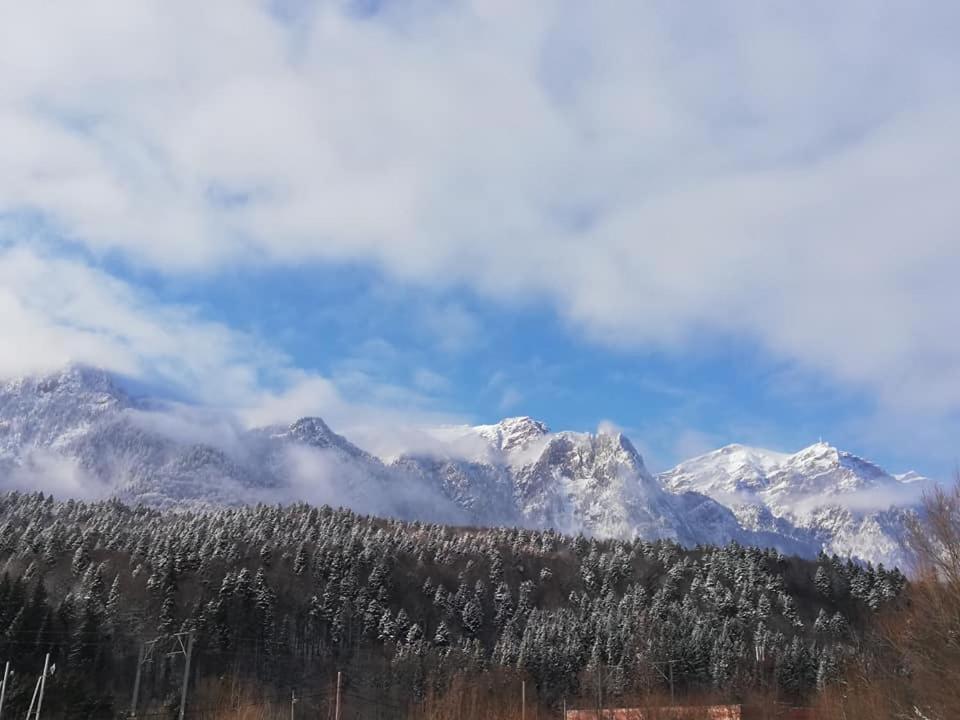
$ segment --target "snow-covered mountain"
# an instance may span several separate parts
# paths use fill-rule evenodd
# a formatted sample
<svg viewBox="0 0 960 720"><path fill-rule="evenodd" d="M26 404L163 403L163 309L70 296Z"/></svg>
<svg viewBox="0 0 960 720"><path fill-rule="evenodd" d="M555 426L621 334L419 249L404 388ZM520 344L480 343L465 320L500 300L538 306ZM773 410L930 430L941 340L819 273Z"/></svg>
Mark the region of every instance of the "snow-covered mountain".
<svg viewBox="0 0 960 720"><path fill-rule="evenodd" d="M705 494L731 508L745 528L782 533L822 546L826 553L855 556L889 564L902 564L904 560L901 543L908 514L913 511L927 480L913 472L895 477L869 461L819 441L793 455L737 445L731 445L684 462L658 477L664 486L674 492L697 492Z"/></svg>
<svg viewBox="0 0 960 720"><path fill-rule="evenodd" d="M499 424L455 429L452 434L473 434L488 443L484 451L471 458L446 457L438 459L437 455L402 456L392 465L436 485L439 492L470 512L472 521L482 524L514 524L535 528L552 528L571 533L582 532L601 536L671 538L687 544L751 539L751 532L744 532L730 511L701 494L677 495L667 492L649 472L631 442L620 433L551 433L544 424L527 417L504 419Z"/></svg>
<svg viewBox="0 0 960 720"><path fill-rule="evenodd" d="M58 373L0 383L0 489L41 489L82 497L113 497L160 506L303 501L349 506L360 512L454 523L551 528L600 536L670 538L685 544L739 542L810 555L822 549L884 562L897 561L905 504L924 480L912 474L895 478L869 462L819 443L793 456L734 445L691 460L657 477L649 472L632 442L619 432L552 432L543 423L527 417L510 418L492 425L437 428L438 445L428 453L404 454L386 463L334 432L320 418L302 418L288 425L246 429L219 414L192 407L131 396L108 372L75 366Z"/></svg>
<svg viewBox="0 0 960 720"><path fill-rule="evenodd" d="M371 513L407 516L423 501L416 485L394 483L395 475L379 460L332 431L320 418L303 418L290 425L245 430L215 412L129 396L109 373L84 367L71 367L61 372L38 378L24 378L0 384L0 488L28 490L39 486L61 494L88 498L108 496L159 506L272 502L296 499L355 507ZM437 518L454 519L456 509L452 504L433 505Z"/></svg>

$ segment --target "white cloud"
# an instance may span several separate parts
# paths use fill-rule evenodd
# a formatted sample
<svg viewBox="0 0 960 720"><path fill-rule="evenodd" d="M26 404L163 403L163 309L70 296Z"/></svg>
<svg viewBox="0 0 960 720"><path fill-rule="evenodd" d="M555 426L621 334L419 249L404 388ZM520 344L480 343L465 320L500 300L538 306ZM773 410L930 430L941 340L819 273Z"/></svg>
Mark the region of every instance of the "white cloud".
<svg viewBox="0 0 960 720"><path fill-rule="evenodd" d="M715 449L723 444L715 435L692 428L682 428L675 436L672 447L673 457L683 459L696 457Z"/></svg>
<svg viewBox="0 0 960 720"><path fill-rule="evenodd" d="M76 461L63 457L56 453L42 450L34 450L25 457L22 463L14 466L4 474L3 485L5 490L17 490L27 492L40 491L58 496L90 500L102 499L110 495L112 487L83 470Z"/></svg>
<svg viewBox="0 0 960 720"><path fill-rule="evenodd" d="M523 401L524 397L520 391L514 387L509 386L502 389L498 406L501 412L506 412L515 408Z"/></svg>
<svg viewBox="0 0 960 720"><path fill-rule="evenodd" d="M942 414L960 408L960 334L953 331L960 302L958 220L960 90L956 89L958 10L948 2L918 8L862 2L723 6L468 2L388 7L379 19L347 17L339 3L323 3L294 27L270 15L261 2L102 1L82 6L39 1L0 5L0 212L33 209L94 253L115 252L164 272L201 271L231 263L347 260L373 263L396 276L431 285L467 284L496 301L546 300L580 332L607 343L684 348L706 331L756 341L771 353L876 395L886 409ZM32 357L109 357L111 365L133 371L147 353L157 366L181 343L128 309L132 299L107 276L70 278L103 284L125 334L76 327L77 317L43 308L2 286L3 330L26 344ZM214 361L198 350L177 374L223 386L257 387L250 364L232 361L232 335L207 325L196 339L210 345ZM51 290L50 305L70 300ZM161 330L183 321L166 317Z"/></svg>
<svg viewBox="0 0 960 720"><path fill-rule="evenodd" d="M464 512L453 503L438 497L434 488L427 487L418 478L408 475L400 482L389 483L386 490L383 477L372 477L369 472L353 463L346 461L333 452L314 448L293 446L286 450L284 460L289 477L288 486L283 489L283 494L295 500L334 506L362 507L364 512L386 516L415 517L424 516L440 521L462 523L468 520Z"/></svg>
<svg viewBox="0 0 960 720"><path fill-rule="evenodd" d="M603 435L616 435L621 434L624 432L621 426L609 419L603 419L598 424L596 432Z"/></svg>
<svg viewBox="0 0 960 720"><path fill-rule="evenodd" d="M132 286L80 261L47 256L25 247L0 248L0 321L5 341L0 346L0 377L54 370L69 362L87 363L121 373L162 381L185 391L201 400L230 403L248 396L259 384L258 373L272 369L283 371L283 357L257 344L255 339L216 323L204 321L188 308L158 304Z"/></svg>
<svg viewBox="0 0 960 720"><path fill-rule="evenodd" d="M444 376L427 368L417 368L413 374L413 381L415 386L423 392L432 394L449 392L451 386L450 381Z"/></svg>
<svg viewBox="0 0 960 720"><path fill-rule="evenodd" d="M463 352L475 344L481 336L481 325L474 315L460 304L451 302L428 307L422 314L420 321L424 327L434 338L438 347L444 352L455 353Z"/></svg>
<svg viewBox="0 0 960 720"><path fill-rule="evenodd" d="M189 307L159 303L148 294L81 261L51 257L23 247L0 248L0 378L53 371L72 361L89 364L174 390L199 404L190 406L171 404L161 413L133 413L134 419L175 440L190 437L229 449L236 443L234 419L250 426L289 422L305 415L321 415L337 429L374 446L402 425L447 422L458 418L433 410L429 396L410 388L381 382L358 371L331 378L297 369L285 354L267 348L255 337L206 320ZM430 377L435 386L442 379Z"/></svg>
<svg viewBox="0 0 960 720"><path fill-rule="evenodd" d="M285 374L285 384L277 389L261 388L244 399L246 403L238 408L240 416L248 426L260 426L278 423L282 424L304 416L319 415L337 432L346 436L361 447L376 454L390 454L390 448L396 449L397 438L416 427L464 421L460 416L436 410L431 404L429 398L412 389L373 381L343 386L339 379L335 381L318 375L289 369Z"/></svg>

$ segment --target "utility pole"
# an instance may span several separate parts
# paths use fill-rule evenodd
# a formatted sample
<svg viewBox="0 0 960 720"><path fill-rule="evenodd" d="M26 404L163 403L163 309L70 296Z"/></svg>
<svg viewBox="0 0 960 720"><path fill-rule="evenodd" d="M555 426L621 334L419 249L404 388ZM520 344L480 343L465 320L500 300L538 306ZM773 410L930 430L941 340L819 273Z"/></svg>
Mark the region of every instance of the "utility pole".
<svg viewBox="0 0 960 720"><path fill-rule="evenodd" d="M27 715L25 720L30 720L39 691L41 682L41 678L38 678L32 698L29 706Z"/></svg>
<svg viewBox="0 0 960 720"><path fill-rule="evenodd" d="M182 683L181 700L179 714L179 720L184 720L188 685L189 679L192 653L194 638L192 630L188 636L188 641L185 653L185 662L183 679Z"/></svg>
<svg viewBox="0 0 960 720"><path fill-rule="evenodd" d="M185 659L181 691L181 699L178 718L183 720L185 715L186 700L189 683L194 637L193 631L159 636L149 641L142 642L139 653L130 710L130 717L135 719L138 707L142 676L142 670L145 665L152 662L156 653L163 653L166 657L171 658L182 655Z"/></svg>
<svg viewBox="0 0 960 720"><path fill-rule="evenodd" d="M137 709L139 694L142 668L145 661L146 651L145 645L141 643L139 651L138 660L136 671L130 714L130 718L135 718Z"/></svg>
<svg viewBox="0 0 960 720"><path fill-rule="evenodd" d="M598 720L602 718L603 714L602 675L602 666L600 662L598 662L597 667L597 716Z"/></svg>
<svg viewBox="0 0 960 720"><path fill-rule="evenodd" d="M334 720L340 720L341 694L341 690L342 674L341 671L337 671L336 694L335 713Z"/></svg>
<svg viewBox="0 0 960 720"><path fill-rule="evenodd" d="M669 683L671 696L671 704L675 705L674 667L674 663L678 662L677 658L663 661L657 662L650 661L650 665ZM660 667L665 664L668 665L668 674L664 673Z"/></svg>
<svg viewBox="0 0 960 720"><path fill-rule="evenodd" d="M671 705L675 707L674 679L674 674L673 670L674 662L672 659L669 663L669 679L671 695Z"/></svg>
<svg viewBox="0 0 960 720"><path fill-rule="evenodd" d="M2 686L0 686L0 717L2 717L2 712L5 696L6 687L8 679L10 663L6 660L2 683Z"/></svg>
<svg viewBox="0 0 960 720"><path fill-rule="evenodd" d="M40 684L40 689L35 718L39 720L45 689L45 681L48 673L50 656L49 652L46 653L43 671Z"/></svg>

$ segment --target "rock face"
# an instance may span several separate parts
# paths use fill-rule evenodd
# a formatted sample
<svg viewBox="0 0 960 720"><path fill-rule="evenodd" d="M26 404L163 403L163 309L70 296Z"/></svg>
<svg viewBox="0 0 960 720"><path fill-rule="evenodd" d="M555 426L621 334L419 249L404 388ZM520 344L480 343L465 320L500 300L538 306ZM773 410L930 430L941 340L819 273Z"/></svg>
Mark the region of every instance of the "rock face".
<svg viewBox="0 0 960 720"><path fill-rule="evenodd" d="M805 539L743 527L728 508L699 492L670 492L647 469L639 453L627 437L617 432L582 433L568 432L551 433L544 424L526 417L508 418L494 425L459 428L459 435L477 435L488 443L484 451L469 459L404 456L394 462L394 467L415 468L427 485L433 479L440 493L470 512L472 521L482 524L512 524L535 528L554 528L565 532L610 537L670 538L684 544L738 542L775 547L785 552L812 554L817 549Z"/></svg>
<svg viewBox="0 0 960 720"><path fill-rule="evenodd" d="M44 489L85 498L115 496L128 501L167 507L301 501L347 506L364 513L475 525L512 525L610 537L670 538L687 545L736 541L807 555L823 550L889 563L902 561L898 543L910 505L925 480L916 475L892 476L868 461L821 443L792 455L733 445L685 462L658 476L651 475L631 441L619 432L551 432L545 424L528 417L509 418L492 425L443 429L446 436L470 441L449 446L473 449L401 456L386 464L333 431L319 418L302 418L289 425L248 430L203 409L130 396L113 376L92 368L74 367L45 377L20 379L0 385L0 489Z"/></svg>

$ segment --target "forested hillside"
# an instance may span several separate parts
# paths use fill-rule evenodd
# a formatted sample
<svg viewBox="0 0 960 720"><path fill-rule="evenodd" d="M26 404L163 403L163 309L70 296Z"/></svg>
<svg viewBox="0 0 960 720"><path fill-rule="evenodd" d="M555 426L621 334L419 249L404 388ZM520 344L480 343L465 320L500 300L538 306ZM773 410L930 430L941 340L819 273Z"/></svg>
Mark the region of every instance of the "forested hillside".
<svg viewBox="0 0 960 720"><path fill-rule="evenodd" d="M3 710L25 714L47 651L56 667L45 686L44 717L113 716L129 712L140 652L145 652L139 691L139 715L176 716L185 657L175 633L193 634L187 712L191 718L222 710L282 706L308 717L329 717L337 671L342 671L343 717L423 717L429 704L469 686L473 704L512 701L523 680L542 717L565 701L571 706L666 691L671 673L678 697L711 694L735 700L759 689L796 701L840 676L846 661L869 643L867 624L872 613L897 600L906 582L900 571L861 566L822 555L815 563L742 546L684 548L668 542L606 541L513 529L476 529L391 521L305 504L175 513L104 503L59 502L41 493L0 495L0 643L14 671Z"/></svg>

